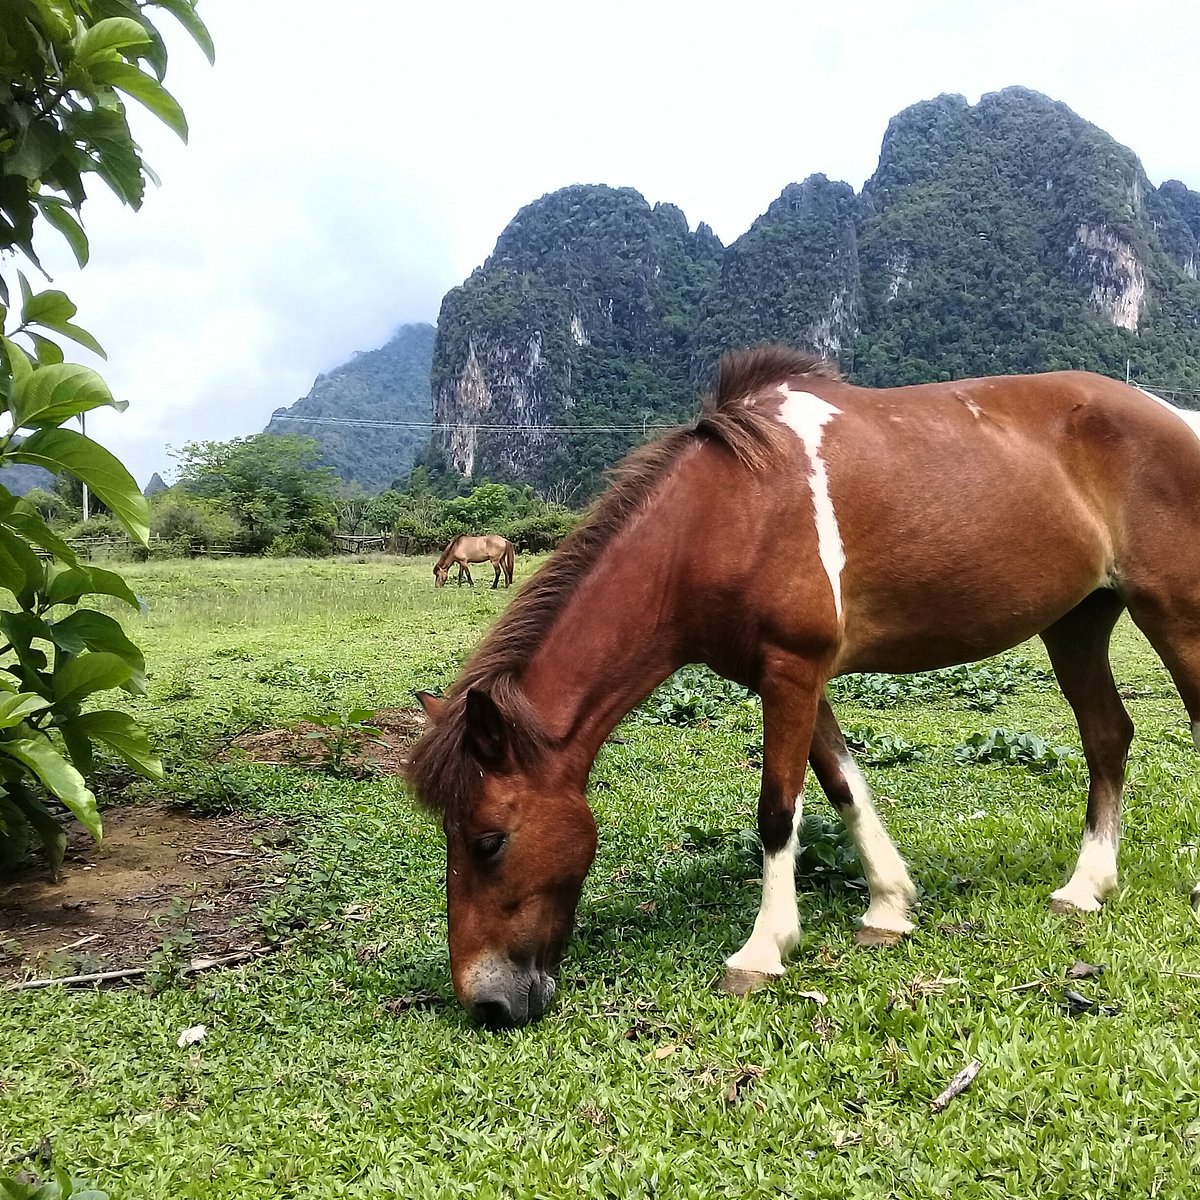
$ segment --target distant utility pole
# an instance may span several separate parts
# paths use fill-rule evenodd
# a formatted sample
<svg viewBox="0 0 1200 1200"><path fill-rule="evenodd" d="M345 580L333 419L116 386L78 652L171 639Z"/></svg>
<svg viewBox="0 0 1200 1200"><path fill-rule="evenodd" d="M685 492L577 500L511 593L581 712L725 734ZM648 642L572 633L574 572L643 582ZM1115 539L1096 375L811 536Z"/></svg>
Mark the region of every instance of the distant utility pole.
<svg viewBox="0 0 1200 1200"><path fill-rule="evenodd" d="M89 492L87 484L81 480L82 492L82 516L83 522L87 522L89 518ZM80 412L79 417L82 434L86 435L85 414Z"/></svg>
<svg viewBox="0 0 1200 1200"><path fill-rule="evenodd" d="M1126 364L1126 383L1130 385L1131 379L1131 360L1127 357Z"/></svg>

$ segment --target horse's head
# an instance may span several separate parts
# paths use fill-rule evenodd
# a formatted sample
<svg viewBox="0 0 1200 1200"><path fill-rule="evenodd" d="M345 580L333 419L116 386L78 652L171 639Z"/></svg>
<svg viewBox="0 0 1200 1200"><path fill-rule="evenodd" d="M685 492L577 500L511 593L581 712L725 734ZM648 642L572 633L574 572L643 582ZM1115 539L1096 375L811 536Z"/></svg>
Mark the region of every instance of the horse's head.
<svg viewBox="0 0 1200 1200"><path fill-rule="evenodd" d="M520 1026L543 1015L553 995L563 949L572 929L577 902L597 846L595 821L579 787L568 785L542 757L532 766L521 764L522 743L487 691L468 690L461 710L446 719L463 722L459 765L464 783L460 802L442 816L447 845L447 888L449 947L454 986L461 1003L480 1023L493 1028ZM446 702L422 693L421 701L432 722L442 719Z"/></svg>
<svg viewBox="0 0 1200 1200"><path fill-rule="evenodd" d="M441 587L445 585L449 571L449 567L444 567L439 564L433 567L433 574L436 587Z"/></svg>

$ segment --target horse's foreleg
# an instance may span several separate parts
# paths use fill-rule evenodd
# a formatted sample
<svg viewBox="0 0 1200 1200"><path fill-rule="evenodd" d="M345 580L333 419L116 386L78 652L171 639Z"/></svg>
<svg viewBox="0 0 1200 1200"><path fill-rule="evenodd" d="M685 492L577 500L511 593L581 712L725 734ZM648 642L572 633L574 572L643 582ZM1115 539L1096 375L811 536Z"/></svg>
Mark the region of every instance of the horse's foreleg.
<svg viewBox="0 0 1200 1200"><path fill-rule="evenodd" d="M760 907L750 938L728 961L723 988L737 994L748 992L785 973L784 960L799 940L800 930L796 899L795 874L797 828L802 811L803 782L820 688L815 680L799 684L763 687L764 761L758 809L758 829L763 848L762 893Z"/></svg>
<svg viewBox="0 0 1200 1200"><path fill-rule="evenodd" d="M469 567L465 564L460 564L460 585L463 577L465 577L466 581L469 586L473 587L473 579Z"/></svg>
<svg viewBox="0 0 1200 1200"><path fill-rule="evenodd" d="M1110 592L1095 592L1041 635L1061 688L1076 718L1089 773L1089 787L1085 830L1076 867L1068 883L1051 894L1051 907L1058 911L1096 911L1117 886L1117 851L1120 833L1120 811L1126 761L1134 729L1116 688L1108 657L1109 636L1124 606L1120 598Z"/></svg>
<svg viewBox="0 0 1200 1200"><path fill-rule="evenodd" d="M904 862L878 816L866 780L850 753L829 702L822 696L818 710L810 759L814 773L854 840L868 884L870 903L856 938L859 945L893 945L914 929L909 915L916 893Z"/></svg>

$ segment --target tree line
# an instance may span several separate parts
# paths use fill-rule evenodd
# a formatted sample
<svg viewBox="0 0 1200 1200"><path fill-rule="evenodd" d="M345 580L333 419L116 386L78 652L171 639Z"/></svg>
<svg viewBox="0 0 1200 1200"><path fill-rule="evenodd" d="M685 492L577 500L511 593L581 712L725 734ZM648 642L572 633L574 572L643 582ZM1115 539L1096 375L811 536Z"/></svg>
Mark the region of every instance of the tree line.
<svg viewBox="0 0 1200 1200"><path fill-rule="evenodd" d="M458 533L499 533L513 541L521 552L549 551L573 528L578 516L567 507L537 498L532 488L486 482L451 493L422 465L374 496L354 484L347 485L330 468L321 464L321 447L315 439L301 435L264 433L230 440L187 443L178 454L177 482L149 498L149 526L156 554L182 556L219 549L247 555L320 557L334 553L336 534L381 535L397 547L416 553L438 549ZM116 549L135 551L120 522L101 501L92 500L89 519L83 521L79 481L64 476L51 490L33 489L24 498L68 541L104 539Z"/></svg>

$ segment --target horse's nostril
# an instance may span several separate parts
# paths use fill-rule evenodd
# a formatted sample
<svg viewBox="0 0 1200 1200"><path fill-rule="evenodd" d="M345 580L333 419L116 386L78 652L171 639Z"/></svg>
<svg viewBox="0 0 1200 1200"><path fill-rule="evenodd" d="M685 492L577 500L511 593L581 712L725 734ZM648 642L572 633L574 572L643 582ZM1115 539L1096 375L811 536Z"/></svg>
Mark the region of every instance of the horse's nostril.
<svg viewBox="0 0 1200 1200"><path fill-rule="evenodd" d="M514 1025L511 1007L507 1001L495 999L476 1002L472 1007L472 1014L477 1021L486 1028L493 1029L509 1028Z"/></svg>

